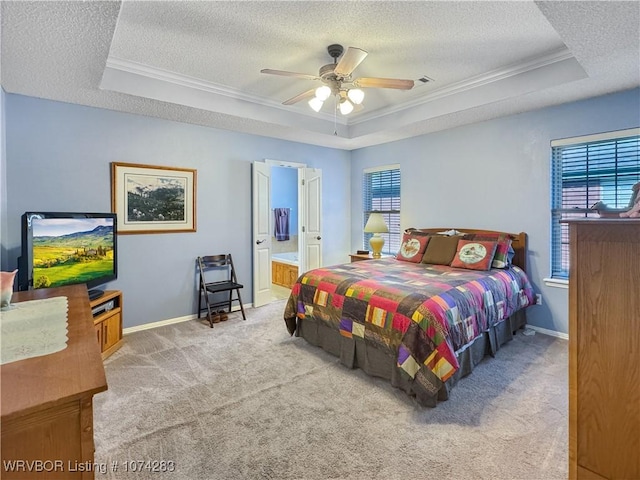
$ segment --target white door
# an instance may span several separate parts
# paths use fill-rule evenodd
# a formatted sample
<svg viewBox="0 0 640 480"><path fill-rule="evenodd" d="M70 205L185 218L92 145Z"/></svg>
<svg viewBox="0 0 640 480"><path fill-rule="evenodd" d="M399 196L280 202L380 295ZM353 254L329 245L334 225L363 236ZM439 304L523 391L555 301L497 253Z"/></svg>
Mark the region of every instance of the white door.
<svg viewBox="0 0 640 480"><path fill-rule="evenodd" d="M270 166L260 162L253 162L252 174L253 242L253 306L257 307L269 303L271 298L271 197L271 185Z"/></svg>
<svg viewBox="0 0 640 480"><path fill-rule="evenodd" d="M299 202L302 206L302 219L300 235L302 239L299 257L300 267L299 273L322 266L322 224L321 220L322 194L322 173L320 169L306 168L300 168L298 174L301 185L299 192Z"/></svg>

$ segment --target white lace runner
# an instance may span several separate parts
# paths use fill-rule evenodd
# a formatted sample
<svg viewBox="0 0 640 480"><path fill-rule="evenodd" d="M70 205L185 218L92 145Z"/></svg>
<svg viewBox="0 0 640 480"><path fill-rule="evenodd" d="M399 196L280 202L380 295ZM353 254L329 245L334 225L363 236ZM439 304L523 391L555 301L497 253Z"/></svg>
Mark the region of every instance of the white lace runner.
<svg viewBox="0 0 640 480"><path fill-rule="evenodd" d="M28 358L50 354L63 350L67 347L68 336L68 322L67 318L68 304L67 296L61 296L44 299L13 303L8 307L3 307L0 311L0 365Z"/></svg>

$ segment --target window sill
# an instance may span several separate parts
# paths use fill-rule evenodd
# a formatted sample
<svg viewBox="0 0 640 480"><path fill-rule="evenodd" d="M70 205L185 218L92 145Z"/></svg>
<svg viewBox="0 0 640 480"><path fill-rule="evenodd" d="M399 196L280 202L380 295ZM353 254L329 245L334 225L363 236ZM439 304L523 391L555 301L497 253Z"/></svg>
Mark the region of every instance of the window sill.
<svg viewBox="0 0 640 480"><path fill-rule="evenodd" d="M543 280L546 286L550 286L551 287L568 289L569 287L569 280L554 278L544 278Z"/></svg>

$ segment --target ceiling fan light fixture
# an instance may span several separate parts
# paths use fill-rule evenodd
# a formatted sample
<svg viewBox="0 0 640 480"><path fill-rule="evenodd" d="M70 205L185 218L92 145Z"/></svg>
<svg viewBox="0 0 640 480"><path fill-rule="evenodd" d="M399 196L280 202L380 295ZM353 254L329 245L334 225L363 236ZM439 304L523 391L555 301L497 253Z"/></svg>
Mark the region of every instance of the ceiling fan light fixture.
<svg viewBox="0 0 640 480"><path fill-rule="evenodd" d="M339 109L341 114L343 115L347 115L351 113L353 111L354 107L352 103L349 100L345 99L339 104Z"/></svg>
<svg viewBox="0 0 640 480"><path fill-rule="evenodd" d="M315 97L308 101L309 106L316 112L319 112L323 105L323 101L318 98L319 97Z"/></svg>
<svg viewBox="0 0 640 480"><path fill-rule="evenodd" d="M359 105L361 104L363 100L365 95L363 90L359 89L350 89L347 94L348 97L351 102L355 105Z"/></svg>
<svg viewBox="0 0 640 480"><path fill-rule="evenodd" d="M317 75L279 70L267 69L260 70L261 73L281 76L294 77L307 80L320 81L324 84L317 88L312 88L284 101L282 105L292 105L303 100L307 100L310 107L318 114L322 108L323 102L333 96L335 101L333 105L334 122L338 109L342 115L348 115L354 111L358 112L362 111L365 93L361 88L382 88L402 90L411 90L415 84L413 80L390 78L364 77L353 78L352 74L368 54L365 50L354 47L349 47L345 50L342 45L332 44L326 48L334 62L321 66Z"/></svg>
<svg viewBox="0 0 640 480"><path fill-rule="evenodd" d="M316 98L322 102L324 101L331 95L332 91L330 87L326 85L317 88L315 92L315 94Z"/></svg>

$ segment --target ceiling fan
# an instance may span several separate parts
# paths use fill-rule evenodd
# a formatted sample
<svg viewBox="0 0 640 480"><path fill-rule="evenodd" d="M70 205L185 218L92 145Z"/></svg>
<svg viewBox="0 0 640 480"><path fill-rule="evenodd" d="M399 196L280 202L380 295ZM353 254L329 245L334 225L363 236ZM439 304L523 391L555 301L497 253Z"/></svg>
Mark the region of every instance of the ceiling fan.
<svg viewBox="0 0 640 480"><path fill-rule="evenodd" d="M283 102L283 105L291 105L303 100L310 99L308 103L315 112L320 111L324 101L332 95L336 98L338 108L342 114L346 115L354 111L354 106L361 106L365 94L360 88L386 88L404 90L411 90L415 84L413 80L386 78L367 78L363 77L352 79L352 73L368 54L365 50L353 47L348 47L345 53L343 46L338 44L331 44L327 48L329 54L335 62L320 67L318 75L307 74L271 69L262 69L260 73L293 77L310 80L318 80L325 84L320 87L308 90Z"/></svg>

